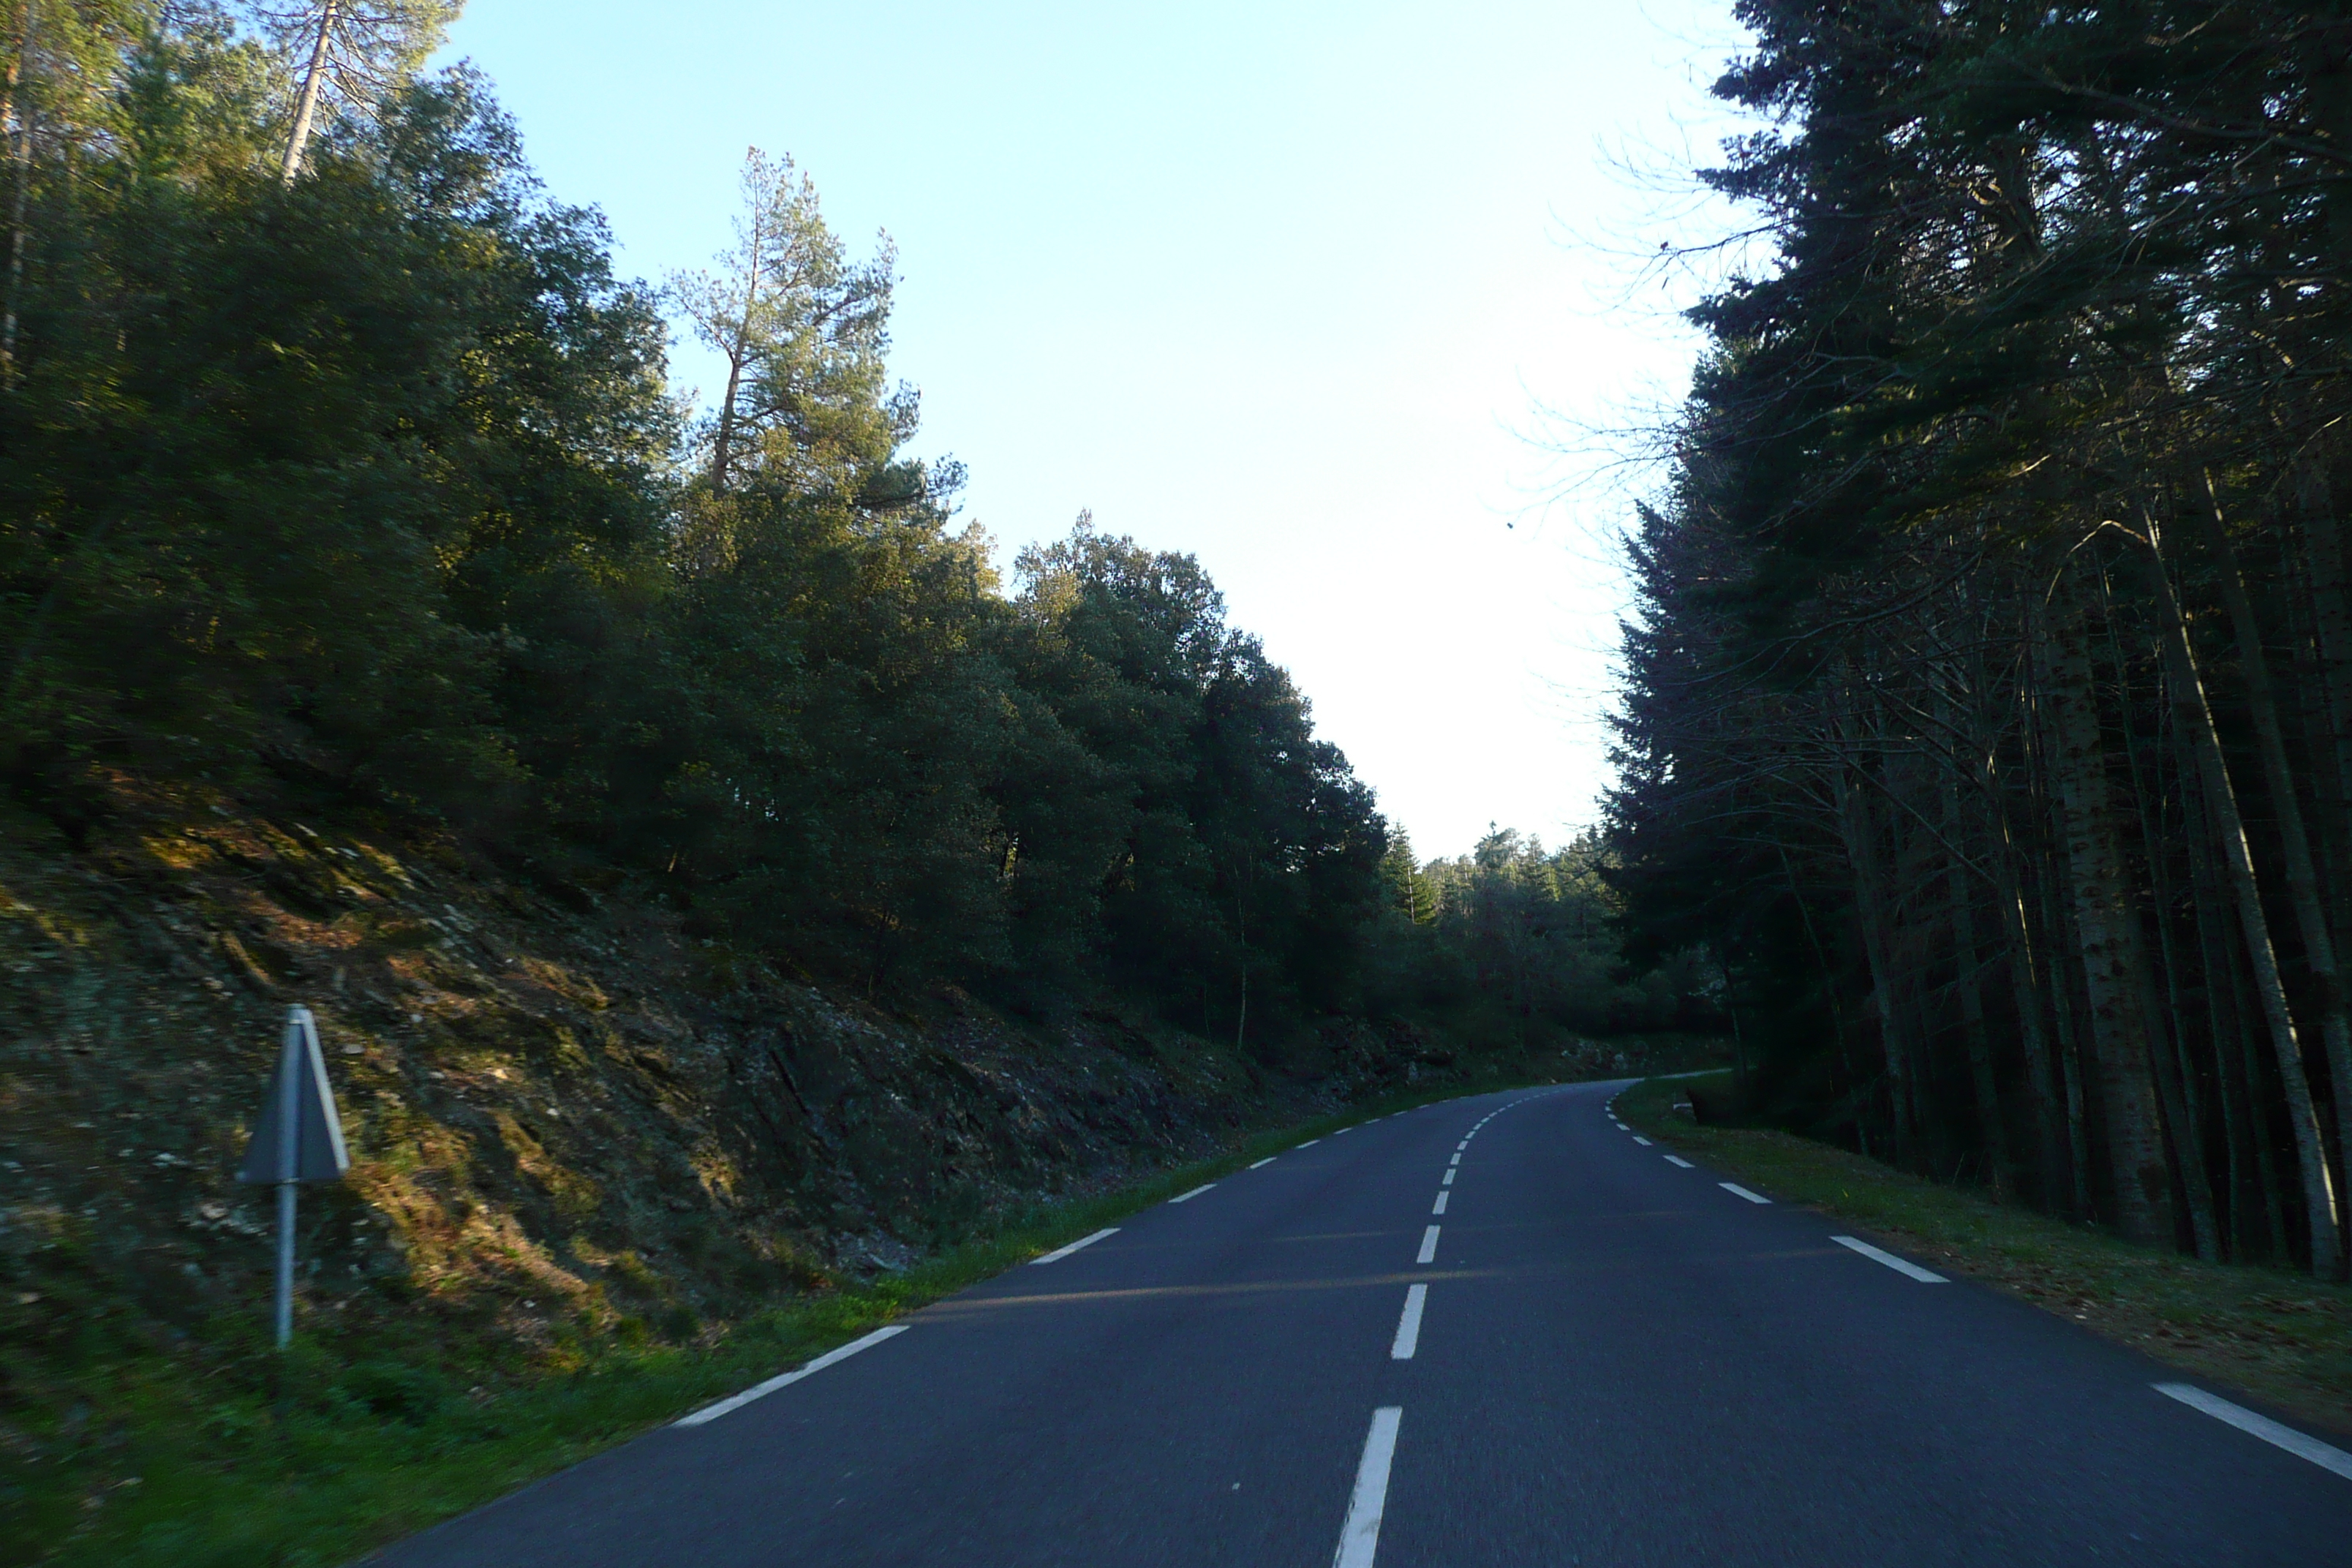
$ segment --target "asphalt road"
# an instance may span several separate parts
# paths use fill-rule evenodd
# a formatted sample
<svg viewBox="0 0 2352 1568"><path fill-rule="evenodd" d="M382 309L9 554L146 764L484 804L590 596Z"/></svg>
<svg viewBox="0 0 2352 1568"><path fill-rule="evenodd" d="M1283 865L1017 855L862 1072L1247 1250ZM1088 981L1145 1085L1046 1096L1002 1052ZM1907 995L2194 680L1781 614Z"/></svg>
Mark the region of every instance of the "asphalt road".
<svg viewBox="0 0 2352 1568"><path fill-rule="evenodd" d="M1833 1240L1834 1221L1744 1196L1619 1128L1605 1105L1619 1085L1580 1085L1427 1106L1306 1145L1141 1215L1063 1258L1017 1269L905 1319L902 1331L704 1421L662 1429L383 1553L397 1568L758 1568L803 1564L1298 1565L2077 1564L2352 1564L2352 1461L2282 1426L2265 1440L2158 1389L2179 1375L2050 1315L1960 1281L1928 1282Z"/></svg>

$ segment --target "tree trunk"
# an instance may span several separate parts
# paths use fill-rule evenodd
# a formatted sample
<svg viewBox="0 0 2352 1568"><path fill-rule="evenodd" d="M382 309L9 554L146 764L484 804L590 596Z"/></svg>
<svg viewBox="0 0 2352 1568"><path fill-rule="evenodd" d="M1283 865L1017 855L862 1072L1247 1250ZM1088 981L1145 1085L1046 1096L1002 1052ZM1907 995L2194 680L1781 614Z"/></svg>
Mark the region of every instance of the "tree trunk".
<svg viewBox="0 0 2352 1568"><path fill-rule="evenodd" d="M1249 968L1246 951L1244 952L1240 974L1236 1029L1236 1054L1245 1054L1245 1037L1248 998Z"/></svg>
<svg viewBox="0 0 2352 1568"><path fill-rule="evenodd" d="M2150 1058L2149 1020L2143 1018L2132 959L2137 932L2116 839L2087 642L2080 606L2069 606L2053 637L2050 710L2056 729L2052 752L2073 889L2077 939L2090 1008L2093 1052L2115 1188L2116 1222L2127 1237L2172 1244L2171 1181L2160 1134Z"/></svg>
<svg viewBox="0 0 2352 1568"><path fill-rule="evenodd" d="M2322 721L2312 735L2312 747L2323 751L2333 765L2325 771L2333 789L2325 808L2333 850L2331 900L2339 957L2352 951L2352 594L2347 594L2340 526L2330 498L2323 494L2304 510L2304 530L2316 677L2314 688Z"/></svg>
<svg viewBox="0 0 2352 1568"><path fill-rule="evenodd" d="M2012 1000L2032 1088L2041 1180L2040 1199L2044 1209L2072 1213L2078 1208L2065 1152L2063 1099L2042 1014L2049 1003L2042 992L2047 982L2036 952L2005 816L1996 801L1993 806L1996 843L1992 846L1996 900L2010 952L2009 967Z"/></svg>
<svg viewBox="0 0 2352 1568"><path fill-rule="evenodd" d="M2204 1142L2206 1119L2189 1043L2186 1015L2180 997L2180 966L2173 943L2171 883L2164 860L2165 837L2161 830L2160 805L2149 801L2143 787L2140 805L2158 937L2163 988L2159 994L2156 975L2147 970L2144 942L2139 964L2144 1009L2151 1020L2150 1049L2157 1068L2158 1085L2191 1221L2192 1237L2200 1258L2221 1262L2222 1250Z"/></svg>
<svg viewBox="0 0 2352 1568"><path fill-rule="evenodd" d="M2279 1170L2269 1109L2273 1101L2265 1094L2264 1061L2250 1021L2255 1009L2250 1005L2244 966L2233 950L2228 953L2230 991L2233 1008L2240 1021L2241 1062L2247 1087L2248 1121L2268 1234L2269 1257L2281 1263L2292 1263L2292 1230L2286 1209L2287 1184Z"/></svg>
<svg viewBox="0 0 2352 1568"><path fill-rule="evenodd" d="M1842 763L1832 769L1842 832L1855 885L1857 910L1866 960L1871 973L1873 1009L1879 1025L1891 1100L1891 1158L1900 1165L1914 1152L1915 1134L1910 1075L1912 1058L1905 1019L1895 991L1895 967L1888 942L1889 906L1875 842L1875 828L1861 794L1849 787Z"/></svg>
<svg viewBox="0 0 2352 1568"><path fill-rule="evenodd" d="M2352 1104L2352 1022L2339 973L2331 925L2322 901L2316 869L2287 752L2260 629L2232 552L2217 494L2209 474L2203 477L2207 507L2190 509L2202 521L2235 636L2266 784L2281 843L2287 885L2320 1017L2326 1057L2338 1110L2337 1192L2352 1191L2352 1138L2344 1137L2343 1110Z"/></svg>
<svg viewBox="0 0 2352 1568"><path fill-rule="evenodd" d="M2332 691L2332 682L2352 679L2352 669L2340 668L2329 655L2322 601L2322 572L2312 529L2307 522L2301 535L2304 550L2291 553L2289 601L2294 651L2293 683L2298 696L2298 721L2305 738L2324 907L2330 921L2338 963L2352 962L2352 777L2347 777L2336 710L2339 703L2352 703L2352 694Z"/></svg>
<svg viewBox="0 0 2352 1568"><path fill-rule="evenodd" d="M315 41L305 76L281 167L281 184L290 185L300 169L328 67L334 24L343 0L326 0L321 7Z"/></svg>
<svg viewBox="0 0 2352 1568"><path fill-rule="evenodd" d="M1247 870L1236 872L1235 902L1236 923L1235 931L1239 960L1238 1000L1235 1040L1237 1055L1245 1055L1246 1026L1251 964L1251 954L1248 943L1246 901L1250 880Z"/></svg>
<svg viewBox="0 0 2352 1568"><path fill-rule="evenodd" d="M37 109L33 101L31 70L38 0L20 0L17 51L7 74L5 121L12 134L9 251L5 303L0 303L0 389L13 390L17 381L17 337L28 242L29 205Z"/></svg>
<svg viewBox="0 0 2352 1568"><path fill-rule="evenodd" d="M711 469L711 489L715 496L724 494L729 477L743 363L742 349L739 341L738 351L729 356L730 369L714 439Z"/></svg>
<svg viewBox="0 0 2352 1568"><path fill-rule="evenodd" d="M1966 840L1957 776L1948 769L1941 776L1944 835L1955 851L1947 860L1947 896L1965 1045L1981 1135L1984 1142L1992 1192L1997 1201L2007 1202L2011 1195L2011 1160L1984 1010L1981 960L1976 932L1975 889L1956 849Z"/></svg>
<svg viewBox="0 0 2352 1568"><path fill-rule="evenodd" d="M774 191L772 185L761 190L755 199L747 242L742 305L732 343L725 350L729 372L714 437L711 468L712 494L723 495L730 477L742 379L749 358L755 315L760 311Z"/></svg>
<svg viewBox="0 0 2352 1568"><path fill-rule="evenodd" d="M2294 1023L2289 1010L2245 832L2184 621L2153 540L2119 530L2139 545L2159 616L2161 637L2178 726L2194 748L2201 789L2226 868L2291 1119L2307 1215L2313 1272L2334 1279L2339 1257L2337 1196Z"/></svg>
<svg viewBox="0 0 2352 1568"><path fill-rule="evenodd" d="M2335 950L2341 963L2352 954L2345 922L2347 868L2352 868L2352 844L2347 843L2346 792L2333 742L2334 721L2328 696L2326 663L2320 647L2306 554L2282 547L2285 571L2282 590L2290 654L2285 685L2293 695L2293 721L2304 742L2305 780L2309 792L2309 820L2320 884L2320 901L2331 923Z"/></svg>
<svg viewBox="0 0 2352 1568"><path fill-rule="evenodd" d="M1985 744L1971 753L1976 783L1987 818L1990 870L1995 901L2008 953L2007 971L2027 1072L2038 1162L2038 1201L2046 1211L2073 1212L2074 1205L2063 1134L2063 1103L2049 1037L2044 1029L2043 967L2038 956L2021 881L2020 849L2012 834L1995 749Z"/></svg>
<svg viewBox="0 0 2352 1568"><path fill-rule="evenodd" d="M2161 824L2161 753L2143 742L2133 721L2137 707L2109 581L2101 574L2105 620L2124 723L2128 780L2145 857L2159 950L2153 967L2139 920L2126 927L2130 963L2148 1030L2148 1047L2174 1163L2188 1207L2196 1255L2208 1261L2221 1261L2221 1244L2202 1140L2204 1124L2179 998L2179 969L2172 944L2170 881L2165 858L2167 839ZM2164 982L2160 990L2156 968L2160 966Z"/></svg>
<svg viewBox="0 0 2352 1568"><path fill-rule="evenodd" d="M2053 1058L2062 1095L2068 1212L2077 1218L2090 1218L2095 1214L2085 1114L2080 1082L2081 1052L2076 1030L2070 953L2074 951L2058 889L2063 875L2055 846L2036 842L2033 876L2046 940L2039 949L2054 1038ZM2050 682L2048 639L2040 633L2039 609L2028 603L2021 636L2027 677L2021 695L2027 713L2022 735L2028 799L2033 804L2037 842L2044 837L2057 814L2048 764L2046 707L2036 695L2048 689Z"/></svg>
<svg viewBox="0 0 2352 1568"><path fill-rule="evenodd" d="M1852 1058L1851 1037L1843 1011L1837 974L1831 963L1810 908L1795 873L1785 845L1776 843L1775 847L1804 931L1819 969L1831 1013L1836 1049L1832 1061L1832 1069L1842 1069L1846 1080L1843 1094L1852 1100L1860 1088ZM1859 1152L1870 1158L1866 1118L1858 1100L1854 1102L1854 1124ZM1724 965L1727 996L1729 985L1728 964ZM1836 1093L1835 1070L1831 1086ZM1746 1091L1744 1084L1740 1091L1744 1100ZM1744 1073L1744 1049L1741 1055Z"/></svg>
<svg viewBox="0 0 2352 1568"><path fill-rule="evenodd" d="M2041 877L2045 927L2050 932L2048 968L2070 1163L2070 1185L2077 1218L2097 1217L2084 1081L2085 1053L2074 1001L2084 989L2077 982L2079 945L2065 912L2063 889L2067 879L2064 867L2054 854L2045 861ZM2054 799L2050 803L2053 817L2056 810Z"/></svg>
<svg viewBox="0 0 2352 1568"><path fill-rule="evenodd" d="M2216 1076L2221 1100L2228 1188L2224 1208L2230 1259L2238 1263L2271 1255L2283 1233L2272 1227L2259 1251L2250 1244L2251 1212L2245 1201L2253 1149L2267 1154L2266 1142L2254 1130L2255 1085L2247 1079L2244 1064L2251 1055L2242 1013L2235 1006L2234 957L2217 913L2224 899L2207 837L2198 825L2207 818L2191 757L2182 756L2183 837L2189 862L2191 900L2197 931L2209 1028L2214 1049ZM2265 1187L2271 1177L2266 1160L2261 1163ZM2173 739L2176 749L2183 749L2177 728Z"/></svg>
<svg viewBox="0 0 2352 1568"><path fill-rule="evenodd" d="M2326 742L2332 752L2338 795L2334 804L2340 826L2352 814L2352 594L2347 594L2340 526L2330 501L2324 500L2305 511L2304 531L2308 561L2315 647L2330 734ZM2335 889L2340 914L2352 914L2352 886Z"/></svg>

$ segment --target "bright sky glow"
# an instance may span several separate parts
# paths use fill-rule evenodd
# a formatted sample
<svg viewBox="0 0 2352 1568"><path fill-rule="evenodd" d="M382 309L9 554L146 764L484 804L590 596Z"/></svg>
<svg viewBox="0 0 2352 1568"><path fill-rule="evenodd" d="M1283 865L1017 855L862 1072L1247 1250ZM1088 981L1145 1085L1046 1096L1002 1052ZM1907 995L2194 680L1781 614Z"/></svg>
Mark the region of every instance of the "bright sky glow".
<svg viewBox="0 0 2352 1568"><path fill-rule="evenodd" d="M1101 530L1197 555L1225 593L1234 622L1259 634L1423 857L1464 852L1492 820L1559 842L1595 816L1621 579L1604 537L1628 512L1624 491L1589 484L1543 503L1596 465L1544 451L1538 405L1603 422L1680 393L1695 345L1653 282L1624 304L1625 257L1670 233L1608 163L1621 142L1712 146L1717 121L1702 92L1733 42L1723 0L1457 0L1457 4L779 4L622 5L610 0L473 0L444 59L467 56L494 79L553 196L605 211L630 274L699 266L725 241L745 147L791 154L817 182L830 223L861 250L885 227L901 247L893 366L924 391L923 451L970 464L968 511L997 539L1002 560L1091 509ZM706 361L680 348L677 378L716 390Z"/></svg>

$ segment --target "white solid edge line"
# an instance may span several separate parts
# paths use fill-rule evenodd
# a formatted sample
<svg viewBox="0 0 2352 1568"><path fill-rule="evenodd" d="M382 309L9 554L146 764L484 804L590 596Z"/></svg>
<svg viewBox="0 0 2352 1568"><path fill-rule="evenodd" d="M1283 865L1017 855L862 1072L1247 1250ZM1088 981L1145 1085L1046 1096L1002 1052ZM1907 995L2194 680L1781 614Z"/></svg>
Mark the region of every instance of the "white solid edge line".
<svg viewBox="0 0 2352 1568"><path fill-rule="evenodd" d="M1455 1169L1448 1168L1442 1178L1442 1185L1451 1185L1457 1173Z"/></svg>
<svg viewBox="0 0 2352 1568"><path fill-rule="evenodd" d="M1117 1232L1118 1226L1104 1228L1032 1260L1034 1265L1044 1265L1057 1261Z"/></svg>
<svg viewBox="0 0 2352 1568"><path fill-rule="evenodd" d="M842 1361L907 1330L905 1324L884 1327L814 1359L792 1371L772 1378L680 1418L674 1425L683 1427L698 1426L712 1421L765 1395Z"/></svg>
<svg viewBox="0 0 2352 1568"><path fill-rule="evenodd" d="M1197 1187L1169 1200L1172 1204L1182 1204L1211 1190L1216 1184L1213 1182Z"/></svg>
<svg viewBox="0 0 2352 1568"><path fill-rule="evenodd" d="M1276 1156L1269 1156L1249 1165L1246 1169L1254 1170L1273 1163Z"/></svg>
<svg viewBox="0 0 2352 1568"><path fill-rule="evenodd" d="M1831 1239L1836 1243L1916 1280L1927 1283L1948 1283L1947 1278L1850 1236L1833 1236Z"/></svg>
<svg viewBox="0 0 2352 1568"><path fill-rule="evenodd" d="M1417 1283L1410 1286L1391 1348L1391 1360L1411 1360L1415 1352L1428 1288L1426 1284Z"/></svg>
<svg viewBox="0 0 2352 1568"><path fill-rule="evenodd" d="M1652 1141L1638 1135L1634 1135L1634 1142L1641 1146L1648 1147L1653 1146Z"/></svg>
<svg viewBox="0 0 2352 1568"><path fill-rule="evenodd" d="M1416 1262L1424 1265L1433 1263L1442 1226L1431 1225L1426 1227Z"/></svg>
<svg viewBox="0 0 2352 1568"><path fill-rule="evenodd" d="M2154 1384L2157 1391L2345 1479L2352 1479L2352 1455L2191 1385L2178 1384Z"/></svg>
<svg viewBox="0 0 2352 1568"><path fill-rule="evenodd" d="M1691 1162L1673 1154L1667 1154L1663 1157L1669 1163L1684 1169L1692 1169L1696 1168Z"/></svg>
<svg viewBox="0 0 2352 1568"><path fill-rule="evenodd" d="M1390 1473L1402 1408L1390 1405L1374 1411L1332 1568L1373 1568Z"/></svg>
<svg viewBox="0 0 2352 1568"><path fill-rule="evenodd" d="M1450 1196L1450 1191L1442 1189L1436 1196L1434 1205L1432 1211L1433 1215L1443 1215L1446 1211L1447 1202Z"/></svg>
<svg viewBox="0 0 2352 1568"><path fill-rule="evenodd" d="M1721 1182L1717 1184L1724 1189L1749 1202L1759 1205L1769 1205L1771 1200L1740 1185L1730 1182Z"/></svg>

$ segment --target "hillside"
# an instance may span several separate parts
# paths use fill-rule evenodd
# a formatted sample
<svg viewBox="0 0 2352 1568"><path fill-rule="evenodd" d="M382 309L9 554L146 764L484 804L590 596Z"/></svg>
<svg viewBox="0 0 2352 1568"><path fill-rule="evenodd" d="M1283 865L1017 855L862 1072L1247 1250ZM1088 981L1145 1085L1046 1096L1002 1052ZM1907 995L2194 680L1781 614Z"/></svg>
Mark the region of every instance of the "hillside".
<svg viewBox="0 0 2352 1568"><path fill-rule="evenodd" d="M168 1333L257 1300L266 1265L267 1194L230 1181L289 1001L317 1011L355 1162L346 1190L311 1198L304 1221L305 1329L352 1327L425 1306L491 1323L532 1347L646 1323L674 1339L767 1291L893 1266L979 1218L1202 1150L1283 1099L1328 1100L1435 1059L1410 1029L1336 1031L1308 1089L1270 1083L1252 1063L1175 1031L1089 1013L1050 1033L1019 1029L943 985L916 1013L887 1013L686 937L667 910L613 890L503 876L446 840L400 840L125 795L121 811L71 847L19 818L5 859L5 1057L6 1263L20 1308L100 1290ZM70 1315L41 1311L53 1331L70 1331Z"/></svg>

